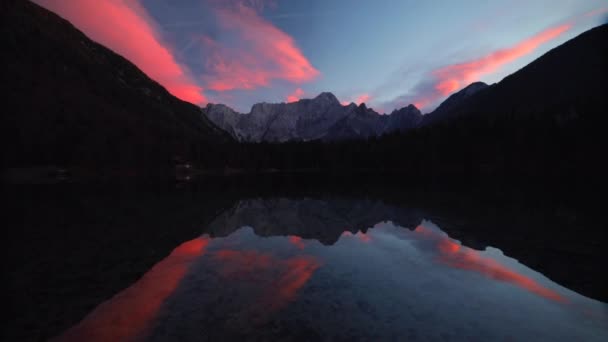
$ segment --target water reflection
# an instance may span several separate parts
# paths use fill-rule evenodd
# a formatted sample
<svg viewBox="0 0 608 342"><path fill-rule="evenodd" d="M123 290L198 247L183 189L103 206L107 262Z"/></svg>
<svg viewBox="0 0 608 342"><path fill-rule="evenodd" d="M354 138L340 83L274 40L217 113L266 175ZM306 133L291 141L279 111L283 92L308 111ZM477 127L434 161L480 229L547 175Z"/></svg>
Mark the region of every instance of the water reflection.
<svg viewBox="0 0 608 342"><path fill-rule="evenodd" d="M533 279L507 267L496 260L489 257L485 257L477 251L462 246L458 243L439 230L420 225L413 231L432 241L437 250L437 260L449 266L478 273L486 277L496 280L514 284L533 293L551 300L562 302L567 301L564 297L555 291L547 288L541 285Z"/></svg>
<svg viewBox="0 0 608 342"><path fill-rule="evenodd" d="M201 237L184 243L176 248L169 256L157 264L137 282L98 307L81 322L61 336L60 340L65 341L123 341L145 336L149 323L154 320L159 309L167 298L173 293L188 270L190 264L203 255L210 240L206 237Z"/></svg>
<svg viewBox="0 0 608 342"><path fill-rule="evenodd" d="M415 219L415 213L378 202L366 201L297 199L243 200L211 223L203 236L183 244L136 283L97 308L79 324L61 336L59 340L159 340L294 339L315 340L319 338L381 340L430 339L603 340L608 337L607 305L579 295L562 287L492 248L481 251L471 249L452 239L431 221Z"/></svg>
<svg viewBox="0 0 608 342"><path fill-rule="evenodd" d="M232 282L245 282L256 286L257 298L254 307L258 307L267 313L280 309L294 299L299 289L306 284L316 269L320 266L320 262L314 257L307 255L302 255L281 259L269 253L265 253L253 250L247 250L243 251L226 249L222 249L215 252L212 257L219 267L219 271L225 281Z"/></svg>

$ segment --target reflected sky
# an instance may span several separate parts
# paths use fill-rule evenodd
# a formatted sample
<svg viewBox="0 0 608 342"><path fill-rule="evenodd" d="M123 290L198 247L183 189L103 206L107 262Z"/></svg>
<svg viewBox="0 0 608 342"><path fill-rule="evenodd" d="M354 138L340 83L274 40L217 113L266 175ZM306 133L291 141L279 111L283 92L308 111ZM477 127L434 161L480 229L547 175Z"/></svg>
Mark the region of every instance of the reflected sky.
<svg viewBox="0 0 608 342"><path fill-rule="evenodd" d="M479 251L466 247L450 237L431 221L425 220L410 228L382 219L362 229L348 228L349 219L338 220L327 212L323 212L324 221L305 215L308 222L332 222L343 226L333 227L338 237L306 238L292 234L297 225L293 211L286 210L294 203L287 201L280 205L258 202L246 206L247 216L238 210L229 212L211 224L216 229L181 245L134 284L99 306L79 323L57 338L67 341L152 340L220 340L242 338L252 339L315 340L323 337L348 340L443 340L447 339L490 340L527 340L600 341L608 339L608 305L582 296L559 285L494 248ZM254 217L259 228L246 224L248 217ZM234 228L217 233L221 226ZM374 211L381 215L382 209L374 205ZM258 231L260 226L266 227L263 235ZM313 224L309 231L319 231ZM323 202L323 207L335 205Z"/></svg>

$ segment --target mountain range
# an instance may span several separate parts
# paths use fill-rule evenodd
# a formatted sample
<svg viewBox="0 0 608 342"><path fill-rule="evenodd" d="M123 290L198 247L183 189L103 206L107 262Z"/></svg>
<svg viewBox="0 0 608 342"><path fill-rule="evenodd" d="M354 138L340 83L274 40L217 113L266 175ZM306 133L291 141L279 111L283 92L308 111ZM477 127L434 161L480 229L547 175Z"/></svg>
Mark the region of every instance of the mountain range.
<svg viewBox="0 0 608 342"><path fill-rule="evenodd" d="M489 86L482 82L475 82L448 97L437 109L429 114L424 115L412 104L394 111L389 114L381 114L367 107L365 103L342 105L332 93L324 92L312 99L304 99L290 103L259 103L254 105L249 113L242 114L223 104L208 104L202 111L210 120L230 134L235 139L242 142L263 142L309 141L313 140L330 141L364 139L395 133L403 133L430 123L442 117L479 91Z"/></svg>
<svg viewBox="0 0 608 342"><path fill-rule="evenodd" d="M459 117L468 117L478 115L511 115L529 118L552 114L562 124L585 114L581 112L582 106L592 106L595 111L597 104L602 103L598 108L605 108L605 86L608 79L606 44L599 42L606 35L607 25L605 24L586 32L547 53L523 68L495 84L489 85L482 82L475 82L448 97L433 111L424 115L413 105L396 110L389 114L382 115L369 108L363 103L358 106L352 103L343 107L332 93L323 93L313 99L305 99L290 103L262 103L254 105L249 113L241 114L224 105L209 104L203 110L207 117L237 140L244 142L275 142L319 140L326 141L361 139L398 132L402 133L415 129L448 122Z"/></svg>
<svg viewBox="0 0 608 342"><path fill-rule="evenodd" d="M302 99L296 102L288 103L259 103L254 105L249 113L243 114L237 112L224 104L209 104L202 110L211 121L226 131L238 141L247 142L276 142L322 140L329 141L365 138L396 132L404 132L418 126L422 121L423 115L415 106L411 105L394 111L388 115L381 115L363 103L358 106L354 103L342 105L332 93L325 92L312 99Z"/></svg>
<svg viewBox="0 0 608 342"><path fill-rule="evenodd" d="M571 183L594 180L601 183L605 169L601 156L605 154L608 99L606 88L608 81L608 25L604 24L589 30L544 54L526 66L495 84L474 83L450 96L434 111L405 122L413 126L399 126L406 134L386 134L376 139L341 139L345 137L363 138L382 132L380 122L391 119L395 115L378 115L363 106L339 106L335 101L331 107L344 118L324 122L325 128L316 138L299 135L300 139L319 139L304 143L292 141L286 144L241 144L239 152L229 156L230 167L261 170L273 169L284 170L302 169L331 170L342 172L372 171L397 172L403 177L414 179L476 180L488 177L492 179L540 179ZM271 134L261 134L248 141L282 141L297 137L298 116L294 114L289 122L295 127L293 135L282 135L272 125L266 126ZM261 105L275 111L271 123L280 121L281 108L298 108L303 104L317 102L313 99L289 104ZM233 122L250 120L257 113L233 115ZM342 112L356 109L353 115L346 115ZM339 140L339 143L323 144L329 140ZM223 123L216 121L220 127L228 127ZM301 117L308 117L308 113L303 112ZM211 106L203 111L208 114ZM210 115L212 121L218 120ZM332 98L325 95L320 98Z"/></svg>

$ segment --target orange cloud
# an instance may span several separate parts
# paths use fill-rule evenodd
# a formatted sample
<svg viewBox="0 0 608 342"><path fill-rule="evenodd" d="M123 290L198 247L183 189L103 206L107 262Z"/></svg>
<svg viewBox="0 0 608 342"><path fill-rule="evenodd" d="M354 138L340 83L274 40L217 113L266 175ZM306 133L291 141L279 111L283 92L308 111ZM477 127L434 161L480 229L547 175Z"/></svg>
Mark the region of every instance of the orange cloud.
<svg viewBox="0 0 608 342"><path fill-rule="evenodd" d="M233 5L216 8L216 17L221 28L226 31L234 34L237 43L229 44L223 44L209 37L204 37L203 42L208 56L205 65L207 71L203 78L209 88L218 91L223 91L237 89L252 89L270 85L271 80L285 80L295 83L301 83L313 80L319 75L319 71L314 68L296 45L293 38L260 16L255 9L242 3L238 3Z"/></svg>
<svg viewBox="0 0 608 342"><path fill-rule="evenodd" d="M154 22L137 0L116 0L110 1L88 0L34 0L35 2L68 20L92 39L108 47L128 59L149 76L164 86L167 90L180 99L198 104L202 104L206 101L202 93L203 89L189 76L186 68L178 63L170 50L158 37Z"/></svg>
<svg viewBox="0 0 608 342"><path fill-rule="evenodd" d="M304 95L304 91L300 88L297 88L292 94L288 95L287 100L288 103L295 102L296 102Z"/></svg>

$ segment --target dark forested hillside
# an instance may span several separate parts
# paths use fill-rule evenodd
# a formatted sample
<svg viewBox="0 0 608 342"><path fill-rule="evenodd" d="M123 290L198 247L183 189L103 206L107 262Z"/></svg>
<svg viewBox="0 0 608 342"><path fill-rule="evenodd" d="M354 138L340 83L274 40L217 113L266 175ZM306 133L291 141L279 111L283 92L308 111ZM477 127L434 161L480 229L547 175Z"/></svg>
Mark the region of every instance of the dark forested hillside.
<svg viewBox="0 0 608 342"><path fill-rule="evenodd" d="M3 149L2 162L5 167L26 167L43 165L113 167L133 169L153 165L168 165L175 157L209 160L212 152L209 147L232 139L208 120L195 105L177 99L124 58L92 41L66 21L54 14L28 1L1 1L0 39L2 47L0 64L3 80L0 84L2 96L2 126Z"/></svg>

